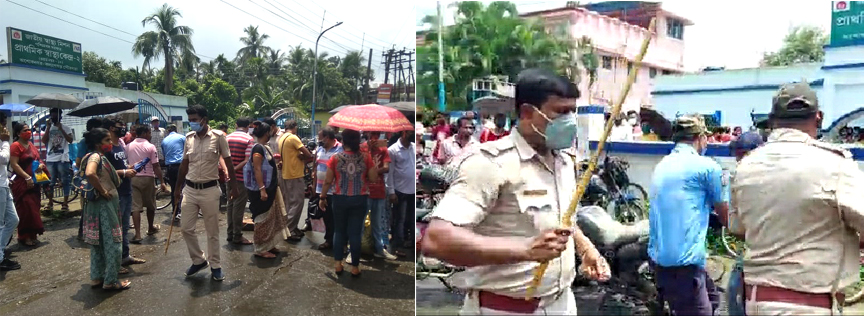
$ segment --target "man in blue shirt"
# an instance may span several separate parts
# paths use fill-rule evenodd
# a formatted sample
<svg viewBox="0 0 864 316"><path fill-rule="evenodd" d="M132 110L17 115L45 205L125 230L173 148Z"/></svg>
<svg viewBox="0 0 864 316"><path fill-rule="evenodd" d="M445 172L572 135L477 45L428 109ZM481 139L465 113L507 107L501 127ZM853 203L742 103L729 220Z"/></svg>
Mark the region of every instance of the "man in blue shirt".
<svg viewBox="0 0 864 316"><path fill-rule="evenodd" d="M178 133L175 125L169 125L167 129L168 135L162 141L161 145L167 170L167 175L171 191L174 192L176 185L179 171L183 156L183 152L185 145L186 137ZM172 205L174 206L175 216L175 222L179 222L180 218L180 209L179 201L174 201L174 195L172 192L171 196Z"/></svg>
<svg viewBox="0 0 864 316"><path fill-rule="evenodd" d="M673 139L675 146L671 153L662 159L655 168L651 183L651 201L649 217L650 235L648 254L655 264L658 290L676 315L712 315L720 301L712 280L704 269L707 256L706 237L710 214L714 211L725 220L728 210L728 201L723 191L722 170L718 163L711 159L703 156L707 147L707 130L702 119L695 116L684 116L677 119L673 126Z"/></svg>

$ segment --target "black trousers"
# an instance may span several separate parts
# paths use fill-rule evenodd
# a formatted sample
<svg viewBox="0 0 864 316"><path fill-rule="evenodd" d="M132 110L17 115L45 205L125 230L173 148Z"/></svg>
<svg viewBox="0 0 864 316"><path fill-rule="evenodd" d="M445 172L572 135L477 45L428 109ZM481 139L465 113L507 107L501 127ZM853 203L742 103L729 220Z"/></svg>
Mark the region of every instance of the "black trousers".
<svg viewBox="0 0 864 316"><path fill-rule="evenodd" d="M413 243L415 226L414 221L415 223L415 195L402 193L398 191L394 191L397 197L397 202L392 206L391 227L391 233L392 237L391 242L392 247L404 248L406 243L410 241Z"/></svg>
<svg viewBox="0 0 864 316"><path fill-rule="evenodd" d="M174 217L176 214L180 214L180 206L179 201L175 201L175 198L173 192L175 192L175 188L177 187L178 176L179 174L180 164L172 164L167 166L167 174L169 185L171 189L172 194L171 195L171 201L175 211Z"/></svg>

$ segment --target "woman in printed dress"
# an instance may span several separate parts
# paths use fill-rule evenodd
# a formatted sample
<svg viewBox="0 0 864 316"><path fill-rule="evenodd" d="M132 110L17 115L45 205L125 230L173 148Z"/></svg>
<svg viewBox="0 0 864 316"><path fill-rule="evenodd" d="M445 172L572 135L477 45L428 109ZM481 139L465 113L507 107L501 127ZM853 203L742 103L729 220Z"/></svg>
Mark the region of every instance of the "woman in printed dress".
<svg viewBox="0 0 864 316"><path fill-rule="evenodd" d="M120 209L117 188L120 184L120 180L115 169L104 154L111 153L113 147L107 130L103 128L94 128L84 134L85 143L89 153L82 160L85 170L86 179L92 186L97 198L93 200L86 200L82 213L84 224L84 242L90 245L90 275L92 287L101 287L106 290L124 290L131 287L131 282L127 280L117 280L121 268L122 236L120 225ZM87 199L87 194L83 194L82 199Z"/></svg>

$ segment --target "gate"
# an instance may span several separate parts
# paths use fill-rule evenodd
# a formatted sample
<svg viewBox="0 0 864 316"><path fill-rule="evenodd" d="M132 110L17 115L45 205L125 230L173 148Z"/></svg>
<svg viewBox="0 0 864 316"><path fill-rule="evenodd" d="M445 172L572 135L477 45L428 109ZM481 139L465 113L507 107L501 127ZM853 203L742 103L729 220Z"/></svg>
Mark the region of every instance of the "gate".
<svg viewBox="0 0 864 316"><path fill-rule="evenodd" d="M276 121L277 125L284 128L285 124L289 120L294 120L297 122L298 126L297 136L302 139L314 138L313 132L310 124L308 119L297 117L295 112L293 108L283 108L274 113L271 117Z"/></svg>

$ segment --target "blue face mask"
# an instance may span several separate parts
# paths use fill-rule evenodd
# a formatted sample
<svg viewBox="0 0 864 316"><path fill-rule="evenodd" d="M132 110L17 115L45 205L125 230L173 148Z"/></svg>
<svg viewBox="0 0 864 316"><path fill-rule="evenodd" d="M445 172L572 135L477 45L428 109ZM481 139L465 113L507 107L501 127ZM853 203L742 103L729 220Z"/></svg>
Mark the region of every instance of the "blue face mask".
<svg viewBox="0 0 864 316"><path fill-rule="evenodd" d="M190 128L190 130L194 132L198 132L201 128L201 124L198 122L189 122Z"/></svg>
<svg viewBox="0 0 864 316"><path fill-rule="evenodd" d="M546 139L546 144L549 149L557 150L572 147L577 133L577 121L574 113L563 114L553 120L551 120L536 108L534 109L548 121L548 123L544 133L539 131L537 128L532 125L535 131Z"/></svg>

